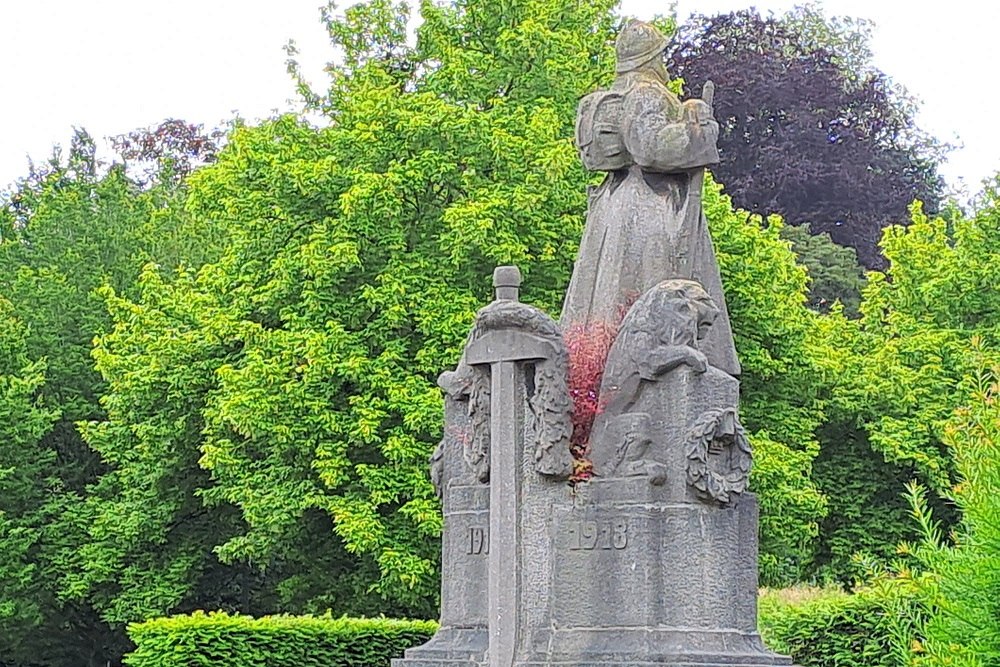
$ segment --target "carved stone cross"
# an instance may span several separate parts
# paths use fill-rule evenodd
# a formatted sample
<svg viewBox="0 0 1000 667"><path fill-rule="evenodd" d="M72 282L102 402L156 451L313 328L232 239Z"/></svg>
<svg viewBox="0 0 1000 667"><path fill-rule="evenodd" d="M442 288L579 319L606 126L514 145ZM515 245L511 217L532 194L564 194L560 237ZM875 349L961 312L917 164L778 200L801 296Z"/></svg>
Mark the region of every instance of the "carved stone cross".
<svg viewBox="0 0 1000 667"><path fill-rule="evenodd" d="M466 362L472 366L490 366L490 498L489 605L489 667L512 667L517 646L522 587L519 569L521 537L520 533L522 479L525 457L525 425L526 365L553 357L555 350L549 341L516 328L490 330L466 347ZM516 266L501 266L494 271L495 300L517 302L521 276Z"/></svg>

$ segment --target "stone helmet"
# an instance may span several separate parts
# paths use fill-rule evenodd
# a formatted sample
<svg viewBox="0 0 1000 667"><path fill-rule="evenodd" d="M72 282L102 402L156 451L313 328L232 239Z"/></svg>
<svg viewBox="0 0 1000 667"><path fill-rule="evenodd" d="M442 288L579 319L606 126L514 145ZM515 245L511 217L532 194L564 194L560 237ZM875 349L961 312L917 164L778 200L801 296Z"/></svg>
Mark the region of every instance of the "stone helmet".
<svg viewBox="0 0 1000 667"><path fill-rule="evenodd" d="M647 63L661 55L668 45L668 39L657 29L653 25L637 20L631 20L625 27L618 36L616 42L616 73L622 73L632 71Z"/></svg>

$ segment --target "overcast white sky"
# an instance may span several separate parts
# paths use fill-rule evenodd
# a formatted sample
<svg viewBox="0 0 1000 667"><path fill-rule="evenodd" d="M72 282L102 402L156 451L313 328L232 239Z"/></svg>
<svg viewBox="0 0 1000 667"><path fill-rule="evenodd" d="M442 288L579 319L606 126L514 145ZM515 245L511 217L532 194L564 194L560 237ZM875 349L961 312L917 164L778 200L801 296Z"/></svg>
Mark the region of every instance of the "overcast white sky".
<svg viewBox="0 0 1000 667"><path fill-rule="evenodd" d="M85 128L98 138L157 123L168 116L213 125L231 118L235 112L248 119L266 117L274 110L290 110L294 91L285 71L283 46L290 37L298 42L306 72L320 81L322 65L332 55L319 19L319 0L0 0L0 189L27 172L27 156L42 162L56 143L68 143L74 125ZM825 0L826 13L868 18L877 23L873 43L877 65L924 102L917 123L942 140L962 143L943 170L952 187L977 191L980 181L1000 169L1000 133L993 127L998 95L994 78L1000 5L986 0L952 0L946 3L921 0ZM694 11L709 14L754 5L762 10L783 11L797 2L780 0L681 0L676 4L682 18ZM669 9L669 3L652 0L623 0L622 13L645 19Z"/></svg>

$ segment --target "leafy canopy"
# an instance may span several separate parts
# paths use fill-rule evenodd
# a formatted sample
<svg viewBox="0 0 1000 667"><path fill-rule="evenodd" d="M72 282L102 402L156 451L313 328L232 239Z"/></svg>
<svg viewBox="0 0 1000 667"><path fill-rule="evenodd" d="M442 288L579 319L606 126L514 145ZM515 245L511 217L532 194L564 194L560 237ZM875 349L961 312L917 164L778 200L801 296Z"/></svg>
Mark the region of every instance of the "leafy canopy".
<svg viewBox="0 0 1000 667"><path fill-rule="evenodd" d="M32 572L29 583L0 578L0 599L20 610L0 634L0 662L16 658L30 664L40 656L70 664L107 663L100 657L119 650L125 634L112 632L88 600L67 602L64 577L74 570L91 519L84 499L107 464L82 440L75 423L104 417L100 398L107 388L91 357L93 338L110 329L111 318L98 291L102 286L132 295L141 266L154 259L171 268L183 261L199 262L212 252L212 231L191 222L182 209L184 189L166 178L141 185L128 176L128 162L107 168L96 160L94 141L83 130L76 132L65 162L56 155L46 164L36 168L0 201L0 294L4 296L0 327L11 327L25 360L1 371L19 379L15 389L20 400L36 400L37 414L12 406L6 417L16 432L5 431L0 469L12 471L4 496L6 526L0 530L0 539L16 539L23 548L8 544L12 560ZM46 415L44 429L36 416Z"/></svg>
<svg viewBox="0 0 1000 667"><path fill-rule="evenodd" d="M526 275L525 300L557 313L576 253L589 183L570 140L577 98L610 78L615 21L609 1L586 6L567 0L465 1L443 6L425 3L416 47L406 46L404 7L379 0L350 7L342 18L326 14L332 41L341 53L328 93L306 92L310 107L328 119L321 129L290 116L233 131L217 162L190 175L187 209L196 220L226 225L227 245L219 260L198 271L171 274L148 268L134 297L103 290L115 327L99 339L94 359L109 388L102 402L109 417L86 426L86 440L111 465L89 505L96 518L72 590L116 592L100 602L108 618L118 622L196 603L208 573L241 566L265 573L254 598L267 609L435 613L440 513L425 471L427 458L441 430L441 399L433 379L456 361L476 308L488 299L489 274L495 264L518 263ZM746 370L747 420L760 454L756 480L765 508L765 548L773 578L795 576L824 505L805 473L817 449L812 434L821 416L821 355L811 348L816 318L805 306L806 275L779 234L778 221L746 220L713 186L705 192Z"/></svg>

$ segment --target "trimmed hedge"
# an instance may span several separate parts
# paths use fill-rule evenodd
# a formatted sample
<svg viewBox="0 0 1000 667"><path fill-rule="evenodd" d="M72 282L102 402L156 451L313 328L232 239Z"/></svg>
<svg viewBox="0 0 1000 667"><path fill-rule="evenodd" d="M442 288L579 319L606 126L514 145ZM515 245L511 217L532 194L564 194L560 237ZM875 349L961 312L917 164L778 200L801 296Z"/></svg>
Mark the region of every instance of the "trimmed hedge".
<svg viewBox="0 0 1000 667"><path fill-rule="evenodd" d="M899 595L883 591L877 594L871 591L850 594L834 589L787 589L765 593L759 600L759 627L766 644L772 650L792 656L796 665L803 667L903 667L907 664L906 655L916 613L913 602Z"/></svg>
<svg viewBox="0 0 1000 667"><path fill-rule="evenodd" d="M438 629L435 621L417 621L296 616L274 616L257 619L218 612L197 612L193 615L162 618L131 625L128 632L138 648L124 659L127 666L138 667L387 667L393 657L400 657L405 649L424 643ZM896 594L867 592L851 595L835 589L794 588L767 592L760 599L759 627L766 643L770 649L792 656L799 667L905 667L905 656L915 612L912 602Z"/></svg>
<svg viewBox="0 0 1000 667"><path fill-rule="evenodd" d="M392 658L401 657L405 649L425 642L437 630L436 622L387 619L362 619L301 616L277 616L254 618L217 612L196 612L191 615L156 619L130 625L128 631L137 648L125 658L125 665L135 667L388 667Z"/></svg>

